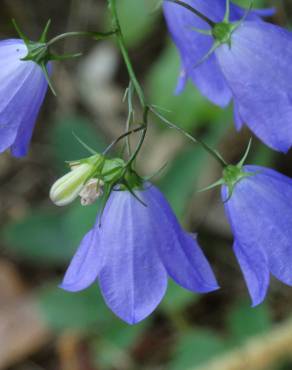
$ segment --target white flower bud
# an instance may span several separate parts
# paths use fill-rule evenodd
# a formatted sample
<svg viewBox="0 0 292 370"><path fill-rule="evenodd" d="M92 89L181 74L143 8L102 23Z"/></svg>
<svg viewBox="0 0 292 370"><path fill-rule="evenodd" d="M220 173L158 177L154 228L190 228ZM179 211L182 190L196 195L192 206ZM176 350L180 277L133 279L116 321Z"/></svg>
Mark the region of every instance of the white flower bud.
<svg viewBox="0 0 292 370"><path fill-rule="evenodd" d="M50 193L50 200L58 206L63 206L67 205L76 199L83 188L86 181L90 175L93 169L92 165L87 163L83 163L72 167L71 171L56 181L51 188Z"/></svg>

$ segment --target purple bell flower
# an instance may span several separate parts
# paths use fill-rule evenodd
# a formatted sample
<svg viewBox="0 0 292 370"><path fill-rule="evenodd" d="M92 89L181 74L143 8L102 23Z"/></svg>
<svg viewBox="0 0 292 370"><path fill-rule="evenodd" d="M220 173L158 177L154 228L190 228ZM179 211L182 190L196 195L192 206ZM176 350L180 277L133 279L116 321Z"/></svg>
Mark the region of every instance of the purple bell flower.
<svg viewBox="0 0 292 370"><path fill-rule="evenodd" d="M233 94L236 126L239 130L244 122L266 145L274 149L286 153L292 145L292 67L291 63L292 53L292 33L274 25L264 22L256 22L246 21L231 34L231 48L225 44L220 46L215 52L218 63L225 78Z"/></svg>
<svg viewBox="0 0 292 370"><path fill-rule="evenodd" d="M135 191L136 196L142 201L137 200L129 191L113 191L102 214L101 225L99 216L94 227L83 239L66 273L61 287L68 291L76 292L86 288L97 280L106 303L113 312L123 320L130 324L134 324L146 318L158 305L166 292L168 275L175 281L184 288L195 292L204 293L218 289L217 283L209 264L199 246L195 238L183 231L170 207L160 191L150 184L145 184L144 189Z"/></svg>
<svg viewBox="0 0 292 370"><path fill-rule="evenodd" d="M266 295L269 284L270 274L286 284L292 286L292 179L270 169L258 166L245 165L242 172L247 175L234 184L231 197L227 186L222 186L222 198L224 202L225 210L234 235L234 242L233 249L242 271L254 306L262 302Z"/></svg>
<svg viewBox="0 0 292 370"><path fill-rule="evenodd" d="M292 144L292 97L291 93L292 83L292 72L290 51L292 50L292 34L277 26L262 21L258 15L271 15L271 10L251 12L246 19L234 29L226 29L227 37L224 41L216 39L214 29L211 35L205 35L195 31L194 27L211 31L210 26L190 11L181 6L164 1L164 13L173 39L180 52L182 61L182 71L178 86L178 93L182 90L188 78L192 79L202 93L214 103L222 107L226 106L233 97L236 128L240 129L244 123L268 146L278 151L287 152ZM226 5L226 0L186 0L185 2L207 16L218 25L223 22ZM239 21L243 16L243 11L231 3L230 14L230 22ZM205 61L196 66L210 50L215 41L222 42Z"/></svg>
<svg viewBox="0 0 292 370"><path fill-rule="evenodd" d="M43 102L48 86L45 76L40 66L32 61L21 61L28 54L28 50L23 40L19 39L8 39L0 42L0 95L1 99L0 108L0 154L9 148L15 157L21 157L27 154L30 141L40 107ZM47 69L51 70L50 63Z"/></svg>
<svg viewBox="0 0 292 370"><path fill-rule="evenodd" d="M184 90L187 80L191 79L201 92L205 96L215 104L224 107L228 105L232 97L232 93L218 64L217 58L214 53L203 63L194 68L196 64L206 55L211 48L214 42L213 37L196 32L194 28L210 30L210 26L196 15L183 7L165 0L163 4L163 10L171 36L180 53L181 59L181 71L176 89L176 93L180 93ZM222 22L226 9L226 0L183 0L183 2L195 8L214 22ZM243 17L245 10L233 4L230 4L230 21L238 21ZM271 10L258 10L250 13L248 19L260 20L260 16L270 15L273 11Z"/></svg>

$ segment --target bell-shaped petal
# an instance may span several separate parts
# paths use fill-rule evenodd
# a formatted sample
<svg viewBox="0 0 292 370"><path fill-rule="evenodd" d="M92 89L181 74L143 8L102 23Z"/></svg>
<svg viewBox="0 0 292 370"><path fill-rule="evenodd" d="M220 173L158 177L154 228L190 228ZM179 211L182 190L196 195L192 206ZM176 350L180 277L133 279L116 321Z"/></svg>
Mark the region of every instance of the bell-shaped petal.
<svg viewBox="0 0 292 370"><path fill-rule="evenodd" d="M193 13L180 5L164 1L163 6L164 13L170 33L174 42L180 53L182 64L182 73L179 78L177 92L181 92L187 79L190 78L200 91L205 96L214 103L222 107L227 106L232 97L232 93L221 71L214 53L209 56L203 63L197 65L210 50L214 42L213 37L199 33L194 29L210 30L210 26ZM214 22L222 22L226 9L226 0L184 0L185 3L191 6L206 16ZM245 10L231 3L230 14L230 21L237 21L243 17ZM250 12L248 19L260 20L258 12ZM271 11L267 13L270 15Z"/></svg>
<svg viewBox="0 0 292 370"><path fill-rule="evenodd" d="M257 249L254 248L251 250L247 247L239 245L238 242L235 242L233 248L235 254L245 279L252 301L252 305L255 306L261 303L264 299L266 295L269 284L270 277L270 273L268 267L265 255L259 248Z"/></svg>
<svg viewBox="0 0 292 370"><path fill-rule="evenodd" d="M101 267L102 258L101 251L99 245L99 234L96 230L92 230L86 234L81 243L68 268L65 275L62 284L59 286L63 289L68 291L75 292L82 290L90 286L97 278L99 271Z"/></svg>
<svg viewBox="0 0 292 370"><path fill-rule="evenodd" d="M158 305L165 293L167 286L167 274L159 258L155 247L159 240L155 232L152 228L152 218L151 205L144 205L136 199L133 195L126 191L122 191L113 193L111 202L101 221L102 249L106 251L104 263L99 275L99 280L102 293L108 306L121 318L128 323L133 324L142 320L150 314ZM140 191L139 194L146 203L147 201Z"/></svg>
<svg viewBox="0 0 292 370"><path fill-rule="evenodd" d="M12 154L17 157L21 157L27 154L28 148L32 133L39 110L45 96L48 85L41 67L34 62L20 60L27 55L28 51L26 46L22 40L16 39L6 40L0 42L0 136L0 153L11 148ZM48 65L49 72L52 66Z"/></svg>
<svg viewBox="0 0 292 370"><path fill-rule="evenodd" d="M238 113L241 118L258 137L266 144L276 150L287 152L292 144L292 68L291 64L292 50L292 34L277 26L263 22L254 22L246 21L232 34L231 47L225 44L220 46L215 52L222 71L228 84L232 90Z"/></svg>
<svg viewBox="0 0 292 370"><path fill-rule="evenodd" d="M218 288L217 282L211 269L196 240L182 230L167 202L160 192L149 183L145 183L142 189L134 190L135 196L127 190L117 189L112 192L107 202L103 213L98 215L94 228L82 243L77 254L82 257L74 258L66 274L62 287L72 290L86 285L94 280L97 274L102 294L107 305L116 315L129 324L134 324L144 319L157 307L164 295L167 287L168 274L179 284L190 290L198 292L208 292ZM98 264L95 270L91 267L94 263ZM85 271L88 265L90 270L87 275Z"/></svg>
<svg viewBox="0 0 292 370"><path fill-rule="evenodd" d="M244 166L244 170L254 175L245 177L236 184L231 197L225 204L225 209L232 228L235 240L235 252L245 276L254 305L262 301L266 293L268 282L268 271L284 283L292 286L292 180L272 170L257 166ZM226 199L227 189L223 186L222 199Z"/></svg>
<svg viewBox="0 0 292 370"><path fill-rule="evenodd" d="M218 289L218 284L211 268L206 258L200 248L195 237L187 234L182 230L173 212L163 195L154 186L147 191L150 196L151 207L153 214L152 218L155 220L153 227L158 239L160 235L160 241L157 246L160 257L169 275L180 285L189 290L202 293L212 291Z"/></svg>

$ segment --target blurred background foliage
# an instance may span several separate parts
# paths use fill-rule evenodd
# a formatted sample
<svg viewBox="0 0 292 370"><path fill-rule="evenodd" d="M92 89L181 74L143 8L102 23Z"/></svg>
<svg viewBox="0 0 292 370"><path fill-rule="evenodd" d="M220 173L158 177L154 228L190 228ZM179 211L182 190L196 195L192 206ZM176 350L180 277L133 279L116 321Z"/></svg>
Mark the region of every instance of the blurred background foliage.
<svg viewBox="0 0 292 370"><path fill-rule="evenodd" d="M69 294L57 288L66 267L84 234L93 225L98 206L82 207L78 202L61 210L51 204L48 198L50 184L67 170L65 161L85 157L87 153L74 137L73 132L89 145L100 151L123 131L127 110L121 99L128 82L127 74L113 42L96 43L82 39L71 39L58 46L61 51L81 51L85 54L81 59L55 65L54 82L58 95L57 100L49 93L41 113L29 157L22 160L12 159L8 152L0 157L0 369L21 370L165 369L174 370L198 369L210 360L230 355L258 336L268 333L290 317L292 304L291 289L273 281L266 303L256 308L251 308L244 282L231 250L232 238L224 216L218 190L198 195L197 190L219 178L220 168L201 149L189 143L177 133L163 128L154 118L139 167L142 173L151 174L167 163L165 170L156 179L156 183L166 195L180 220L189 231L199 233L200 242L215 268L222 289L210 295L198 296L184 290L171 281L166 295L158 310L142 323L133 327L124 324L107 309L96 285L79 294ZM221 151L228 161L233 162L241 158L251 134L246 128L237 134L233 128L231 108L223 111L205 100L191 83L179 97L173 94L179 69L179 57L167 34L161 12L156 9L157 0L118 0L122 26L133 61L151 103L164 108L167 116L186 130L201 137ZM111 23L103 0L67 0L63 1L1 0L1 38L16 37L9 19L16 18L24 31L33 39L37 39L47 19L52 18L51 35L78 29L105 30ZM285 156L270 151L254 139L249 161L274 167L292 177L291 155ZM289 1L257 0L256 7L276 6L277 12L272 21L288 27L292 19L292 8ZM242 359L242 367L217 367L221 370L237 369L252 370L262 369L279 370L292 369L288 349L276 362L266 362L263 367L246 368ZM238 4L247 6L250 2L237 0ZM140 113L137 106L136 118Z"/></svg>

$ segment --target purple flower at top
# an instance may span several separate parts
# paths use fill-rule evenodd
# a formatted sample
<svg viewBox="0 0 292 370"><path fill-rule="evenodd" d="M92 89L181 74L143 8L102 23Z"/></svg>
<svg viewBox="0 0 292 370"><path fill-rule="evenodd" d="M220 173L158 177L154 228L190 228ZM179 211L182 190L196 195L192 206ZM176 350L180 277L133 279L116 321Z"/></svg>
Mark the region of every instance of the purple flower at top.
<svg viewBox="0 0 292 370"><path fill-rule="evenodd" d="M233 33L231 37L231 48L225 44L220 46L215 52L219 65L224 76L233 93L236 126L239 130L244 123L269 147L282 152L287 152L292 144L292 66L291 62L292 56L292 33L274 25L263 22L256 22L246 21L237 29Z"/></svg>
<svg viewBox="0 0 292 370"><path fill-rule="evenodd" d="M24 42L20 39L10 39L8 40L0 41L0 137L0 153L10 148L13 155L17 157L21 157L27 154L30 141L40 107L44 99L48 85L44 74L40 66L32 61L21 61L28 54L28 50ZM50 72L51 67L49 63L48 67Z"/></svg>
<svg viewBox="0 0 292 370"><path fill-rule="evenodd" d="M195 31L194 27L207 30L211 30L210 26L190 11L179 5L164 1L164 13L173 39L180 52L182 61L182 71L178 86L178 93L182 90L188 78L191 78L203 94L216 104L225 107L233 97L235 123L238 130L245 123L268 146L278 151L287 152L292 144L292 66L291 62L292 54L292 33L277 26L265 22L260 19L259 14L268 15L271 11L257 12L251 12L248 17L234 28L225 29L226 34L223 40L216 39L216 25L222 25L226 4L226 0L185 0L185 2L205 15L216 23L211 35L205 35ZM230 23L224 23L231 26L243 17L243 10L231 4ZM195 66L208 53L215 41L219 41L217 49L201 64Z"/></svg>
<svg viewBox="0 0 292 370"><path fill-rule="evenodd" d="M99 215L94 227L83 239L66 273L61 287L66 290L75 292L86 288L97 280L106 303L113 312L123 320L130 324L134 324L146 318L158 305L166 292L168 276L184 288L196 292L204 293L218 289L217 283L209 264L194 237L184 232L163 195L150 183L144 185L144 189L134 191L140 202L128 191L113 191L107 203L101 219L101 226Z"/></svg>
<svg viewBox="0 0 292 370"><path fill-rule="evenodd" d="M223 186L222 193L226 213L234 235L234 251L242 271L254 306L262 302L266 295L271 274L284 283L292 286L292 179L270 169L257 166L245 165L242 170L249 175L240 179L234 186L231 198L226 201L230 194L227 186Z"/></svg>
<svg viewBox="0 0 292 370"><path fill-rule="evenodd" d="M171 36L180 53L181 59L181 71L178 82L176 92L180 93L184 90L187 80L191 79L201 92L205 96L215 104L224 107L228 105L232 97L232 92L225 79L214 53L203 63L199 65L195 68L195 66L208 52L211 48L214 42L213 37L196 32L194 28L210 30L210 26L208 24L193 13L180 5L169 2L165 0L163 4L163 10ZM226 11L226 0L183 0L183 2L195 8L214 22L222 22ZM239 21L243 16L246 10L231 3L230 8L230 21ZM260 16L270 15L271 10L252 11L247 19L260 20Z"/></svg>

